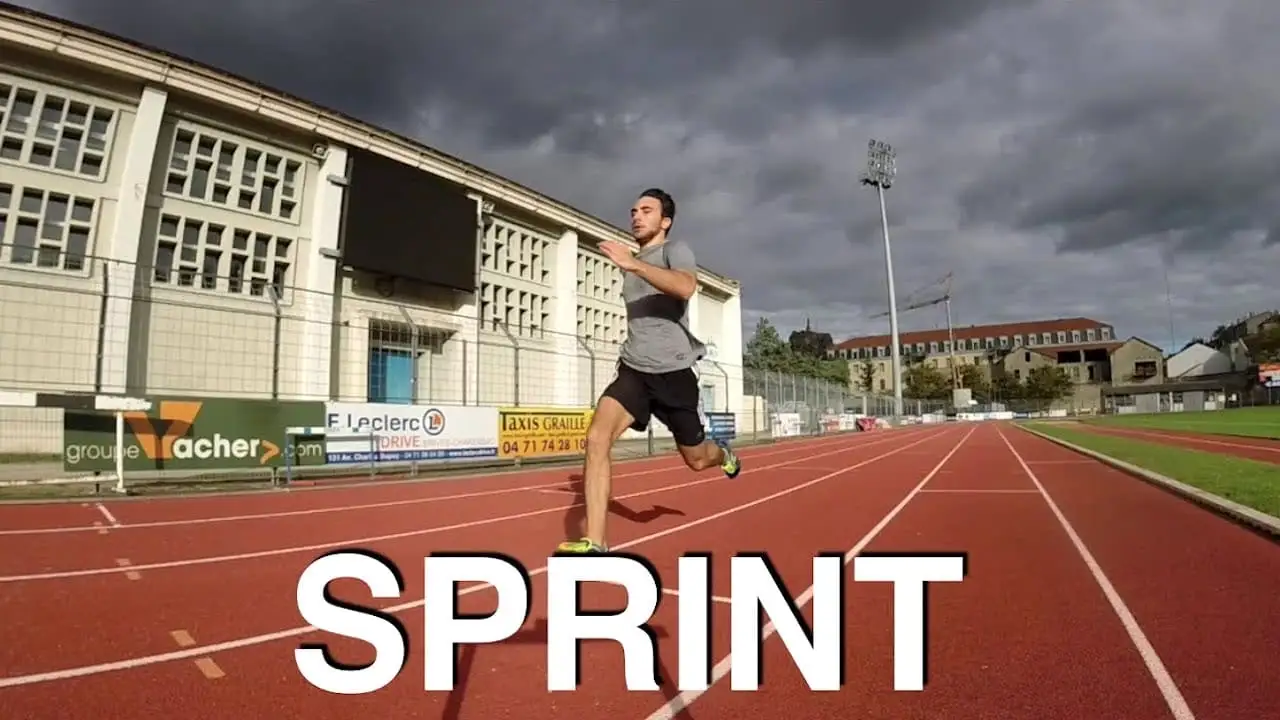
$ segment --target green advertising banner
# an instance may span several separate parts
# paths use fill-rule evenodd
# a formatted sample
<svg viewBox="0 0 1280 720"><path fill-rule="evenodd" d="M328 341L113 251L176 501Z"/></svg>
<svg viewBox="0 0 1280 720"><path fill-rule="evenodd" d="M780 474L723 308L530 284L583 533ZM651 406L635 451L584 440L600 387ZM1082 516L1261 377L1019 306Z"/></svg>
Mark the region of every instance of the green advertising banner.
<svg viewBox="0 0 1280 720"><path fill-rule="evenodd" d="M179 397L149 397L153 404L151 411L125 413L124 466L125 471L191 470L274 467L284 465L285 429L290 426L323 426L325 406L324 402L311 402ZM63 465L65 471L112 471L115 467L116 423L113 413L68 411L64 413ZM324 451L322 439L301 442L295 450L294 464L317 465L309 456L314 452L323 463Z"/></svg>

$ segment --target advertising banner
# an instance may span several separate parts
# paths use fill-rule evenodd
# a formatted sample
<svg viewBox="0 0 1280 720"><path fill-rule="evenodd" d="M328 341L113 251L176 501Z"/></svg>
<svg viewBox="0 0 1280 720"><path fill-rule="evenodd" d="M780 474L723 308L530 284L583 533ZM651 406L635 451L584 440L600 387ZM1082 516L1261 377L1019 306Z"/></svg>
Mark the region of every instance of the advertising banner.
<svg viewBox="0 0 1280 720"><path fill-rule="evenodd" d="M216 398L150 397L154 408L148 412L125 412L124 467L126 471L190 470L273 467L282 465L286 426L320 425L324 414L324 403ZM63 468L67 471L113 471L115 467L115 413L67 410L64 415ZM320 446L316 444L299 444L294 453L316 452Z"/></svg>
<svg viewBox="0 0 1280 720"><path fill-rule="evenodd" d="M343 431L326 437L325 446L327 462L333 464L381 462L413 462L494 457L498 454L497 424L498 412L495 407L447 406L331 402L325 404L324 423L327 429Z"/></svg>
<svg viewBox="0 0 1280 720"><path fill-rule="evenodd" d="M579 409L559 408L526 408L513 407L499 409L498 438L501 458L526 458L581 454L585 452L587 431L594 411L590 408Z"/></svg>
<svg viewBox="0 0 1280 720"><path fill-rule="evenodd" d="M722 412L708 412L706 416L708 436L713 439L733 440L736 436L736 417L734 413Z"/></svg>
<svg viewBox="0 0 1280 720"><path fill-rule="evenodd" d="M798 436L802 433L803 425L801 417L799 413L777 413L772 415L771 432L772 437L787 437Z"/></svg>
<svg viewBox="0 0 1280 720"><path fill-rule="evenodd" d="M1258 365L1258 377L1259 383L1268 388L1280 387L1280 363L1263 363Z"/></svg>

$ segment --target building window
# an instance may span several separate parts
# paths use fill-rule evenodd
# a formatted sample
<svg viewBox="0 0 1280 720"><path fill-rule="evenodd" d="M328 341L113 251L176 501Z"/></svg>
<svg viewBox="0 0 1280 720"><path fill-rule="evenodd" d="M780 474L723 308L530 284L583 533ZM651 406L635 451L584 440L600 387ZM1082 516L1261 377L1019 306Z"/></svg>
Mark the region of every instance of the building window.
<svg viewBox="0 0 1280 720"><path fill-rule="evenodd" d="M1052 345L1052 341L1051 334L1047 332L1041 334L1042 345Z"/></svg>
<svg viewBox="0 0 1280 720"><path fill-rule="evenodd" d="M176 129L171 147L164 193L172 196L208 203L248 213L296 223L299 219L298 207L303 190L304 165L301 160L207 131L181 125Z"/></svg>
<svg viewBox="0 0 1280 720"><path fill-rule="evenodd" d="M1065 331L1057 331L1057 342L1060 344L1066 344L1066 335Z"/></svg>
<svg viewBox="0 0 1280 720"><path fill-rule="evenodd" d="M1000 336L999 339L999 348L1009 348L1009 338L1006 336Z"/></svg>
<svg viewBox="0 0 1280 720"><path fill-rule="evenodd" d="M1086 337L1087 341L1092 342L1096 340L1096 330L1092 328L1086 329Z"/></svg>
<svg viewBox="0 0 1280 720"><path fill-rule="evenodd" d="M413 400L412 393L412 376L414 359L409 351L404 349L379 347L371 345L369 351L368 378L368 402L377 403L411 404Z"/></svg>
<svg viewBox="0 0 1280 720"><path fill-rule="evenodd" d="M263 297L268 284L276 289L276 298L283 298L291 265L291 250L294 245L293 239L240 228L229 227L195 218L163 213L160 218L157 233L154 266L154 282L183 287Z"/></svg>
<svg viewBox="0 0 1280 720"><path fill-rule="evenodd" d="M621 343L625 336L625 317L618 313L600 309L579 305L577 309L577 335L585 339L590 339L613 343Z"/></svg>
<svg viewBox="0 0 1280 720"><path fill-rule="evenodd" d="M96 199L36 188L0 184L0 259L11 265L79 272L86 270L86 260L95 222Z"/></svg>
<svg viewBox="0 0 1280 720"><path fill-rule="evenodd" d="M938 342L929 342L929 353L938 353Z"/></svg>
<svg viewBox="0 0 1280 720"><path fill-rule="evenodd" d="M0 160L101 181L105 173L117 117L114 110L29 84L14 82L10 76L0 75Z"/></svg>
<svg viewBox="0 0 1280 720"><path fill-rule="evenodd" d="M1135 379L1150 379L1157 375L1157 361L1136 361L1134 364L1134 370L1133 375Z"/></svg>
<svg viewBox="0 0 1280 720"><path fill-rule="evenodd" d="M623 274L610 260L582 246L577 249L576 287L577 299L577 335L605 343L616 344L623 342L626 336L626 322L622 290Z"/></svg>
<svg viewBox="0 0 1280 720"><path fill-rule="evenodd" d="M991 337L984 338L985 345L985 349L995 349L995 339Z"/></svg>
<svg viewBox="0 0 1280 720"><path fill-rule="evenodd" d="M481 311L482 329L498 333L509 332L514 335L526 337L544 337L550 318L550 299L547 295L520 289L489 281L481 286Z"/></svg>
<svg viewBox="0 0 1280 720"><path fill-rule="evenodd" d="M1028 351L1024 353L1024 361L1028 363L1032 362L1031 361L1031 353Z"/></svg>
<svg viewBox="0 0 1280 720"><path fill-rule="evenodd" d="M485 230L481 251L481 265L483 276L480 295L482 330L524 337L544 337L551 320L553 272L549 262L554 249L554 241L505 220L496 218ZM584 319L579 312L580 325Z"/></svg>
<svg viewBox="0 0 1280 720"><path fill-rule="evenodd" d="M481 252L481 266L483 270L523 281L548 286L553 282L551 268L547 261L553 249L553 241L506 221L495 218L485 231Z"/></svg>
<svg viewBox="0 0 1280 720"><path fill-rule="evenodd" d="M623 273L610 261L594 253L580 249L577 260L577 291L580 296L621 305L623 303L622 292Z"/></svg>
<svg viewBox="0 0 1280 720"><path fill-rule="evenodd" d="M407 324L374 319L369 322L369 356L367 370L367 401L373 403L410 404L414 402L415 368L419 357L425 354L440 355L444 349L444 336L424 327L415 328Z"/></svg>
<svg viewBox="0 0 1280 720"><path fill-rule="evenodd" d="M1112 336L1112 329L1109 327L1102 327L1101 330L1101 335L1104 340L1109 340Z"/></svg>
<svg viewBox="0 0 1280 720"><path fill-rule="evenodd" d="M1079 330L1073 330L1071 334L1072 342L1077 343L1081 342L1081 334Z"/></svg>
<svg viewBox="0 0 1280 720"><path fill-rule="evenodd" d="M1014 370L1014 378L1017 382L1021 380L1021 370L1016 368Z"/></svg>

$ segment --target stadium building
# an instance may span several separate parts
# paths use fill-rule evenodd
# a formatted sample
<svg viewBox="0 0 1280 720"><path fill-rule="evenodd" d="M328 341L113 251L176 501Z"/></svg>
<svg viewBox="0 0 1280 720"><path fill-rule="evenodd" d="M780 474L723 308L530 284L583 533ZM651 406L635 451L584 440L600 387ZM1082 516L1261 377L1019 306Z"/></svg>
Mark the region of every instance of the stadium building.
<svg viewBox="0 0 1280 720"><path fill-rule="evenodd" d="M625 327L620 273L595 247L606 238L634 244L626 231L497 175L390 132L171 54L25 10L0 5L0 389L499 406L589 406L611 378ZM702 368L705 407L723 410L742 406L740 286L737 282L703 269L691 316L694 332L714 347ZM59 453L60 410L0 408L0 453Z"/></svg>
<svg viewBox="0 0 1280 720"><path fill-rule="evenodd" d="M997 373L1006 373L1020 382L1035 367L1053 366L1062 368L1073 381L1073 393L1056 405L1073 411L1096 412L1105 406L1104 397L1123 387L1125 397L1145 387L1161 386L1167 376L1162 349L1138 337L1118 340L1111 325L1088 318L1064 318L1014 323L979 325L899 333L900 353L904 367L911 363L926 363L947 372L953 357L957 367L967 365L979 367L988 383ZM849 360L851 383L856 387L871 378L872 386L867 391L892 394L894 381L891 365L891 338L887 335L852 337L836 345L828 355ZM873 372L863 372L869 364ZM950 344L954 335L955 351Z"/></svg>

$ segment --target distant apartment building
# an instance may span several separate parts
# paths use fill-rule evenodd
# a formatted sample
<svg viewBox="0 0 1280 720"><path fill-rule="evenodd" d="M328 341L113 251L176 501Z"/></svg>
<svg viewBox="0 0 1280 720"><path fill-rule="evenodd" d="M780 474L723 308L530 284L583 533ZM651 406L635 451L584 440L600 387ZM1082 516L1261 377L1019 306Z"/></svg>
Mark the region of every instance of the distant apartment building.
<svg viewBox="0 0 1280 720"><path fill-rule="evenodd" d="M1280 311L1272 310L1253 313L1219 329L1211 340L1209 345L1216 345L1218 350L1224 349L1233 343L1258 334L1264 331L1280 326Z"/></svg>
<svg viewBox="0 0 1280 720"><path fill-rule="evenodd" d="M1068 318L1024 322L958 327L953 329L956 348L952 354L951 337L946 329L900 333L903 367L923 361L947 373L952 356L958 368L967 365L977 366L988 382L1003 372L1022 382L1035 367L1060 366L1075 383L1074 393L1059 404L1078 410L1096 410L1102 406L1102 388L1106 386L1161 384L1165 377L1163 353L1160 348L1138 338L1118 340L1111 325L1088 318ZM878 393L892 393L894 381L891 366L891 342L888 334L852 338L838 344L829 354L849 361L852 386ZM863 368L869 362L874 370L870 389L865 387Z"/></svg>

